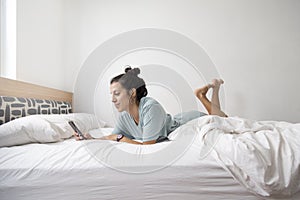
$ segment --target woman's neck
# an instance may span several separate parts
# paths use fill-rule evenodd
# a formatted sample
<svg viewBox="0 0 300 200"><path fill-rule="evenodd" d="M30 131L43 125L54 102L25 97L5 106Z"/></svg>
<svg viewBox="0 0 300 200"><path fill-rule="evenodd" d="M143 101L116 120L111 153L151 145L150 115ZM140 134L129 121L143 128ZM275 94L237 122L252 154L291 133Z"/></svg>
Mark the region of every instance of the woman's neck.
<svg viewBox="0 0 300 200"><path fill-rule="evenodd" d="M139 122L139 105L137 104L131 104L133 105L129 107L129 111L128 112L133 118L137 125Z"/></svg>

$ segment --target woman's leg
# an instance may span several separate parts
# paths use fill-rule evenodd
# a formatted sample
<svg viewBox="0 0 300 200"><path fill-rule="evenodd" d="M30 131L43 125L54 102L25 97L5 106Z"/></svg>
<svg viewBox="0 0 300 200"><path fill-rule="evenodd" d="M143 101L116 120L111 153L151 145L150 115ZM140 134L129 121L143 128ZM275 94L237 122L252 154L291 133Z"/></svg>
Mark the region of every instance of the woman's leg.
<svg viewBox="0 0 300 200"><path fill-rule="evenodd" d="M206 94L208 90L212 87L214 86L211 84L209 84L201 88L196 89L194 92L197 97L201 102L204 106L208 112L210 115L212 110L211 106L211 102L207 99Z"/></svg>
<svg viewBox="0 0 300 200"><path fill-rule="evenodd" d="M210 115L217 115L223 117L227 117L227 115L221 110L220 106L219 95L219 91L220 85L224 83L223 80L219 79L221 80L214 79L212 82L212 84L209 84L203 87L196 90L195 89L195 94L197 97L202 103ZM207 91L211 88L213 88L211 101L208 100L206 96Z"/></svg>
<svg viewBox="0 0 300 200"><path fill-rule="evenodd" d="M211 100L211 114L213 115L217 115L223 117L228 117L221 109L219 98L219 93L220 85L224 83L224 81L220 79L214 79L212 85L214 86L213 88Z"/></svg>

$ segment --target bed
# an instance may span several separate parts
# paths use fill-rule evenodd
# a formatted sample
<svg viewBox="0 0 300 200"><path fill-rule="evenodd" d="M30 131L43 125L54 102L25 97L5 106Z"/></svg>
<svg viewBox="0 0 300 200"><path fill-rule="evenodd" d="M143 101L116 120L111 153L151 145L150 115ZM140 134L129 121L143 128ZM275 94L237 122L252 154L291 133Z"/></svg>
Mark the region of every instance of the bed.
<svg viewBox="0 0 300 200"><path fill-rule="evenodd" d="M96 138L110 133L113 128L106 125L105 119L100 119L91 113L72 113L72 94L18 81L0 78L1 94L0 108L3 112L2 121L0 128L0 199L156 199L300 199L300 124L293 124L285 122L267 121L255 121L236 117L222 118L214 116L208 116L196 119L179 128L170 135L170 141L144 146L100 140L94 140L76 141L72 136L72 129L67 125L68 120L73 120L83 132L88 132ZM32 108L34 99L42 99L35 104L35 111L31 110L32 115L28 115L28 110ZM21 106L22 102L15 101L31 102L30 106ZM48 105L38 107L38 102ZM51 108L58 105L63 107Z"/></svg>

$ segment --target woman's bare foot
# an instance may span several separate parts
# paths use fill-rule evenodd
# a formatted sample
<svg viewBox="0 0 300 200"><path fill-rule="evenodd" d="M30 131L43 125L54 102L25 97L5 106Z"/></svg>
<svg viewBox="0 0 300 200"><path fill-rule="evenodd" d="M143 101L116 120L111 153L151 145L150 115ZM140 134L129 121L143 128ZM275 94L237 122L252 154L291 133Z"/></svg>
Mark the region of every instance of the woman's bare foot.
<svg viewBox="0 0 300 200"><path fill-rule="evenodd" d="M214 87L221 87L219 86L225 82L221 79L213 79L212 81L212 85L211 83L212 87L216 88Z"/></svg>
<svg viewBox="0 0 300 200"><path fill-rule="evenodd" d="M220 107L219 96L219 91L220 85L224 83L225 82L221 79L213 79L211 84L209 84L201 88L196 89L194 92L194 93L204 106L210 115L215 115L223 117L227 117L227 115L222 111ZM206 96L207 93L210 88L212 88L212 96L211 101L208 100Z"/></svg>
<svg viewBox="0 0 300 200"><path fill-rule="evenodd" d="M206 94L210 88L214 87L213 84L209 84L201 88L196 89L194 92L195 95L199 98L205 97L206 95Z"/></svg>

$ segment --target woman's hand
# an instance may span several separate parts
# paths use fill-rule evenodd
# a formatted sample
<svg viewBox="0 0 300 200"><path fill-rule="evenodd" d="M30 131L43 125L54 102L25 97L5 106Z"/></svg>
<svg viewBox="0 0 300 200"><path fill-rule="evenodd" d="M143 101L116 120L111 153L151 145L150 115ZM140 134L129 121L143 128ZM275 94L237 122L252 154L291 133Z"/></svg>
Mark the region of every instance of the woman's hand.
<svg viewBox="0 0 300 200"><path fill-rule="evenodd" d="M95 139L88 133L84 133L84 138L80 136L79 135L78 133L74 132L73 133L73 134L76 140L82 140Z"/></svg>

